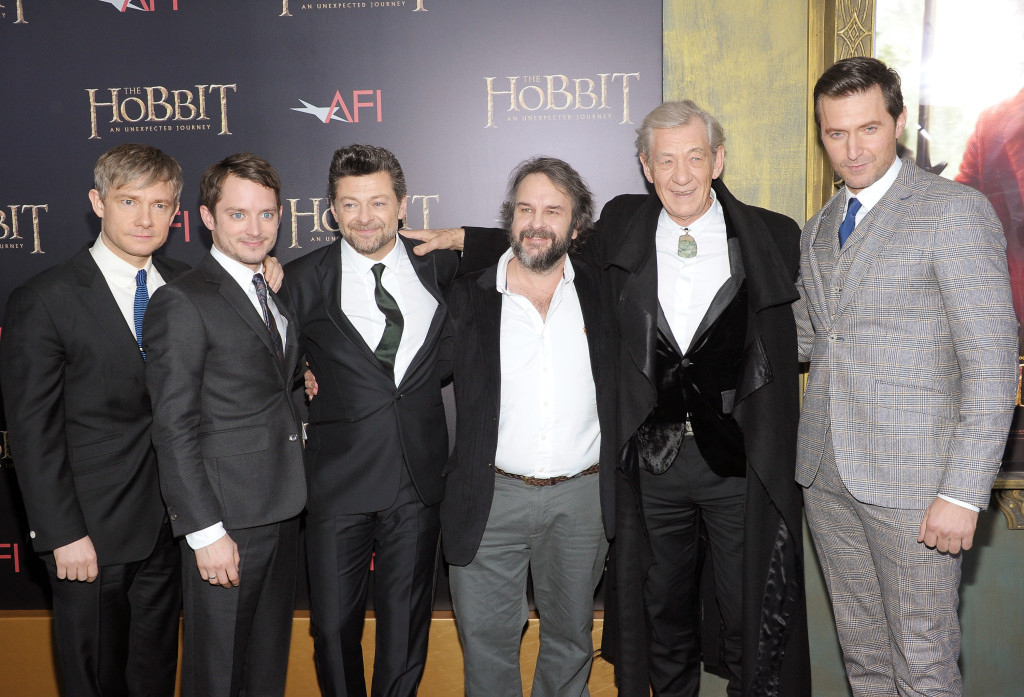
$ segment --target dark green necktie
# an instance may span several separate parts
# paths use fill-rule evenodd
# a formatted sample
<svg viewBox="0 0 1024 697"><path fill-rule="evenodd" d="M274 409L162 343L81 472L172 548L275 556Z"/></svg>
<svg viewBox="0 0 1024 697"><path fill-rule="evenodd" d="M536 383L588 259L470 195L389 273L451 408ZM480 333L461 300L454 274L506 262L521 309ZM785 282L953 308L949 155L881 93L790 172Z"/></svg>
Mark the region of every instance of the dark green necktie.
<svg viewBox="0 0 1024 697"><path fill-rule="evenodd" d="M404 319L395 299L383 286L381 280L386 265L377 262L371 269L375 279L374 297L379 309L385 317L386 322L384 331L379 343L374 352L375 355L393 377L394 371L395 357L399 346L404 325Z"/></svg>

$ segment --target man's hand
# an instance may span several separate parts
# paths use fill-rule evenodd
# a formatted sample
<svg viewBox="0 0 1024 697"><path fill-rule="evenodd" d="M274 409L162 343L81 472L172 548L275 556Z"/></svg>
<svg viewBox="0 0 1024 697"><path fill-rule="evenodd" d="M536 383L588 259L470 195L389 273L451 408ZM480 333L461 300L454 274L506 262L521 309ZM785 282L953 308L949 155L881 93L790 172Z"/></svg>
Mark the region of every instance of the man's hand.
<svg viewBox="0 0 1024 697"><path fill-rule="evenodd" d="M275 293L279 291L284 279L284 274L282 266L276 257L269 256L264 259L264 276L267 284L271 289Z"/></svg>
<svg viewBox="0 0 1024 697"><path fill-rule="evenodd" d="M53 550L56 566L58 580L94 582L98 575L98 565L97 554L89 536L88 535L80 539Z"/></svg>
<svg viewBox="0 0 1024 697"><path fill-rule="evenodd" d="M226 534L214 542L206 546L195 550L197 566L202 579L208 581L213 585L220 585L226 588L239 585L239 566L240 558L236 543Z"/></svg>
<svg viewBox="0 0 1024 697"><path fill-rule="evenodd" d="M307 368L304 374L305 394L310 401L318 392L318 385L314 374Z"/></svg>
<svg viewBox="0 0 1024 697"><path fill-rule="evenodd" d="M917 541L939 551L954 554L971 548L979 513L937 497L927 509L921 524Z"/></svg>
<svg viewBox="0 0 1024 697"><path fill-rule="evenodd" d="M419 240L424 243L415 246L414 251L418 256L423 256L432 251L443 249L462 251L464 246L465 234L465 228L451 228L449 229L430 229L412 230L404 229L400 230L400 234L411 239Z"/></svg>

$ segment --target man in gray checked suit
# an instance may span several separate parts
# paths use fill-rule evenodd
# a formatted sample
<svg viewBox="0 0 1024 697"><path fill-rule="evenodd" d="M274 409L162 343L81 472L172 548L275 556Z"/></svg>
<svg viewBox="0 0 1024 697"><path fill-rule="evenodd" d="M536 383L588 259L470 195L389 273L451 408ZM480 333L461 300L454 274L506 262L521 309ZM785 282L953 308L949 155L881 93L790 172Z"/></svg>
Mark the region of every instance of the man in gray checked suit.
<svg viewBox="0 0 1024 697"><path fill-rule="evenodd" d="M930 174L896 157L896 142L907 120L898 75L878 60L860 57L842 60L820 76L814 91L816 121L832 166L846 184L804 228L801 239L800 301L794 306L802 360L811 364L799 430L797 480L805 489L806 514L831 597L848 676L855 695L960 695L958 597L962 551L971 548L979 510L988 505L992 480L1000 464L1015 397L1017 356L1016 333L1002 230L991 205L976 191Z"/></svg>

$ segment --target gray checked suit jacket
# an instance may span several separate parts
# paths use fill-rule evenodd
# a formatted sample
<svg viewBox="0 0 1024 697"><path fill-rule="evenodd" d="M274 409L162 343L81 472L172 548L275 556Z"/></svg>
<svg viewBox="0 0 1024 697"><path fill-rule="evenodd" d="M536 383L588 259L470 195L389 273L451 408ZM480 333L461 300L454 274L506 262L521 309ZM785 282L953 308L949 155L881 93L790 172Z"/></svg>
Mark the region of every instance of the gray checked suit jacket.
<svg viewBox="0 0 1024 697"><path fill-rule="evenodd" d="M801 361L811 362L800 422L796 477L801 486L811 485L821 461L827 436L832 439L838 470L851 493L863 503L907 509L925 509L939 493L985 509L1002 456L1016 395L1017 375L1017 336L1001 225L988 201L977 191L927 173L905 159L896 182L862 221L840 253L837 232L845 209L845 190L841 190L805 225L801 237L800 300L794 305Z"/></svg>

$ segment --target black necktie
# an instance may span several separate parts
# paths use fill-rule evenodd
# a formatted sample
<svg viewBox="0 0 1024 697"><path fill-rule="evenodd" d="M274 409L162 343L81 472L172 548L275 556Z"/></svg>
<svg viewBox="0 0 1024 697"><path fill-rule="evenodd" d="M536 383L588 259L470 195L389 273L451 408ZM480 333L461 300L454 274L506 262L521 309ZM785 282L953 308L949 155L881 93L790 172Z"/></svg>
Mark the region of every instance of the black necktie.
<svg viewBox="0 0 1024 697"><path fill-rule="evenodd" d="M374 297L379 309L385 317L385 328L379 343L374 352L375 356L388 370L393 378L394 372L395 357L398 349L404 326L404 319L395 299L383 286L381 280L386 265L377 262L371 269L375 279Z"/></svg>
<svg viewBox="0 0 1024 697"><path fill-rule="evenodd" d="M279 361L283 362L284 358L282 340L274 317L270 310L268 302L268 292L265 280L261 274L254 274L252 281L255 287L267 329Z"/></svg>
<svg viewBox="0 0 1024 697"><path fill-rule="evenodd" d="M856 225L856 215L862 205L860 201L854 197L849 200L847 213L839 229L839 238L840 248L844 245L850 235L853 231Z"/></svg>

